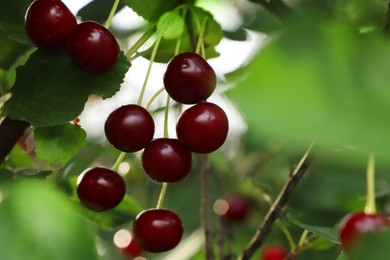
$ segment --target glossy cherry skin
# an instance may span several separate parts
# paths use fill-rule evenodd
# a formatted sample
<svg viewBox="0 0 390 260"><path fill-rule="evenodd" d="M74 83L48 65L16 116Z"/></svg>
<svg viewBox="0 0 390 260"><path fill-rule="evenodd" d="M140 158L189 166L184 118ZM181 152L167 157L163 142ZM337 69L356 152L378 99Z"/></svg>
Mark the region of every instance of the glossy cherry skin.
<svg viewBox="0 0 390 260"><path fill-rule="evenodd" d="M382 230L386 230L390 228L390 221L386 215L380 214L367 214L363 212L355 212L348 215L343 219L340 225L340 230L339 237L342 248L348 253L353 247L362 237L368 233L373 233L378 232Z"/></svg>
<svg viewBox="0 0 390 260"><path fill-rule="evenodd" d="M226 202L228 207L224 215L223 215L226 220L234 222L240 222L244 221L247 217L249 213L251 206L249 200L245 196L239 195L231 195L225 199Z"/></svg>
<svg viewBox="0 0 390 260"><path fill-rule="evenodd" d="M212 103L205 102L197 104L184 111L177 122L176 131L178 139L192 151L198 153L209 153L214 151L221 147L225 141L228 133L229 126L228 119L224 111L218 106Z"/></svg>
<svg viewBox="0 0 390 260"><path fill-rule="evenodd" d="M275 244L276 245L270 245L266 247L262 253L261 260L286 260L288 255L288 253L284 248L280 246Z"/></svg>
<svg viewBox="0 0 390 260"><path fill-rule="evenodd" d="M104 128L106 137L111 144L119 150L125 152L135 152L144 148L153 138L155 127L153 119L149 112L141 106L131 104L122 106L111 112L106 121Z"/></svg>
<svg viewBox="0 0 390 260"><path fill-rule="evenodd" d="M126 184L122 177L117 173L107 168L101 167L93 167L95 168L90 168L81 173L77 181L77 194L79 199L83 205L94 211L98 212L107 210L111 209L115 207L121 202L124 197L126 193Z"/></svg>
<svg viewBox="0 0 390 260"><path fill-rule="evenodd" d="M36 0L31 3L26 12L25 17L25 29L29 38L37 47L46 48L58 48L66 45L67 41L77 24L76 18L63 2L59 0Z"/></svg>
<svg viewBox="0 0 390 260"><path fill-rule="evenodd" d="M148 209L139 213L133 223L133 235L138 245L144 250L150 252L164 252L172 249L178 245L183 235L183 227L182 222L178 215L171 211L166 209Z"/></svg>
<svg viewBox="0 0 390 260"><path fill-rule="evenodd" d="M178 182L188 175L192 166L192 153L180 142L176 139L160 138L155 140L154 140L145 147L142 156L142 165L145 171L149 176L152 179L158 182Z"/></svg>
<svg viewBox="0 0 390 260"><path fill-rule="evenodd" d="M205 100L212 94L216 86L216 75L213 69L204 58L197 54L192 52L185 52L176 56L169 62L164 77L164 85L167 92L174 101L186 104L195 104Z"/></svg>
<svg viewBox="0 0 390 260"><path fill-rule="evenodd" d="M121 249L122 255L127 258L132 259L138 256L143 256L144 254L143 250L139 246L133 237L132 237L129 243L126 247Z"/></svg>
<svg viewBox="0 0 390 260"><path fill-rule="evenodd" d="M98 23L90 21L86 21L78 25L73 32L68 42L66 49L69 57L78 67L87 72L93 74L102 74L112 69L115 65L119 57L120 51L119 45L115 38L110 31Z"/></svg>

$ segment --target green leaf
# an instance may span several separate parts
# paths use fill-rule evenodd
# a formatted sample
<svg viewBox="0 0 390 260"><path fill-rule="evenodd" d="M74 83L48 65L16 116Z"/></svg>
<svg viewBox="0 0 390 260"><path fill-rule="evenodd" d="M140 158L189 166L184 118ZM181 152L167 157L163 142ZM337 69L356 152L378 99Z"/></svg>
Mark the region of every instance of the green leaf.
<svg viewBox="0 0 390 260"><path fill-rule="evenodd" d="M223 36L223 32L221 27L218 22L216 22L211 13L201 8L192 6L190 6L186 16L184 30L181 35L179 52L195 51L196 45L198 41L201 28L202 20L207 19L206 27L203 35L206 57L211 58L219 56L219 53L215 52L215 47L221 40ZM163 39L160 43L155 61L160 62L168 62L175 54L177 40L171 40ZM149 59L152 52L153 46L141 54L143 56Z"/></svg>
<svg viewBox="0 0 390 260"><path fill-rule="evenodd" d="M15 24L23 25L24 23L24 18L26 11L32 0L18 0L17 2L13 1L0 1L0 23Z"/></svg>
<svg viewBox="0 0 390 260"><path fill-rule="evenodd" d="M14 119L18 119L28 121L34 126L38 127L59 125L70 121L77 117L82 111L89 95L94 94L107 98L111 97L119 90L124 77L130 66L130 64L122 53L118 62L112 70L102 75L92 75L83 71L71 63L64 50L47 50L39 49L31 55L29 59L25 65L18 68L16 82L12 89L12 98L4 105L5 113Z"/></svg>
<svg viewBox="0 0 390 260"><path fill-rule="evenodd" d="M33 168L19 168L15 169L7 168L0 168L0 183L5 182L7 182L17 180L29 179L33 178L38 179L44 179L51 174L52 174L52 171Z"/></svg>
<svg viewBox="0 0 390 260"><path fill-rule="evenodd" d="M183 32L184 28L184 21L179 12L177 11L170 11L161 16L157 24L157 31L161 36L162 38L170 40L171 39L175 39L179 37L180 37Z"/></svg>
<svg viewBox="0 0 390 260"><path fill-rule="evenodd" d="M79 10L77 14L78 17L82 17L80 18L85 21L88 20L97 21L95 22L103 23L108 17L110 11L115 1L116 0L94 0ZM116 12L120 11L125 5L122 1L120 1L117 8Z"/></svg>
<svg viewBox="0 0 390 260"><path fill-rule="evenodd" d="M296 219L290 214L288 214L288 219L294 224L302 228L307 230L312 233L324 238L334 243L339 244L339 240L338 235L339 231L338 228L334 227L322 227L305 224L301 222Z"/></svg>
<svg viewBox="0 0 390 260"><path fill-rule="evenodd" d="M139 212L144 209L132 198L127 194L122 201L118 206L111 210L103 212L95 212L85 208L83 215L92 221L96 223L101 227L103 227L107 229L111 229L118 226L125 224L134 219Z"/></svg>
<svg viewBox="0 0 390 260"><path fill-rule="evenodd" d="M2 259L60 260L79 259L87 259L91 260L98 259L95 248L94 239L88 224L82 219L74 206L64 194L48 183L38 180L20 181L13 185L0 205L0 223L7 223L0 226L0 247Z"/></svg>
<svg viewBox="0 0 390 260"><path fill-rule="evenodd" d="M337 260L348 260L348 259L344 252L341 252L339 256L338 255Z"/></svg>
<svg viewBox="0 0 390 260"><path fill-rule="evenodd" d="M248 124L252 131L257 133L256 137L258 141L268 138L295 142L298 150L315 141L317 146L328 147L347 146L366 153L371 150L377 158L388 162L390 141L388 135L390 128L387 111L390 111L390 90L388 86L390 79L389 67L390 53L388 42L374 34L359 34L353 29L339 25L327 24L314 28L309 25L301 26L291 29L271 41L254 59L249 67L246 79L240 82L230 93L247 120Z"/></svg>
<svg viewBox="0 0 390 260"><path fill-rule="evenodd" d="M19 57L31 49L31 46L20 43L17 41L9 37L0 27L0 69L8 70L16 61Z"/></svg>
<svg viewBox="0 0 390 260"><path fill-rule="evenodd" d="M35 129L34 135L34 139L36 143L36 147L35 151L38 158L43 159L49 162L54 165L65 165L77 152L85 143L86 133L83 129L76 125L68 123L65 124L51 127L40 127Z"/></svg>
<svg viewBox="0 0 390 260"><path fill-rule="evenodd" d="M162 0L123 0L123 2L136 12L140 16L146 20L152 22L157 22L162 15L167 12L172 10L181 5L186 4L190 4L194 2L194 0L172 0L168 1Z"/></svg>

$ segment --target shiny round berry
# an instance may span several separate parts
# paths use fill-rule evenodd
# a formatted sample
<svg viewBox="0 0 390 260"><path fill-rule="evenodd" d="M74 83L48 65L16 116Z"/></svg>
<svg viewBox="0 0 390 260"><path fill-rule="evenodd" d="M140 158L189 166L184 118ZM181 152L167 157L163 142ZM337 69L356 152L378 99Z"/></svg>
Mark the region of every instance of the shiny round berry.
<svg viewBox="0 0 390 260"><path fill-rule="evenodd" d="M153 119L149 112L141 106L132 104L128 105L122 106L111 112L106 121L104 128L106 137L111 144L119 150L125 152L135 152L144 148L153 138L155 128Z"/></svg>
<svg viewBox="0 0 390 260"><path fill-rule="evenodd" d="M144 251L139 247L134 238L130 230L126 229L120 229L115 233L114 238L114 245L119 249L119 253L123 256L124 259L134 259L139 256L143 256L144 255Z"/></svg>
<svg viewBox="0 0 390 260"><path fill-rule="evenodd" d="M101 167L93 167L95 168L90 168L81 173L77 181L77 194L80 201L84 205L90 209L98 212L107 210L111 209L115 207L121 202L124 197L126 193L126 186L125 182L121 176L117 173L107 168Z"/></svg>
<svg viewBox="0 0 390 260"><path fill-rule="evenodd" d="M115 65L119 57L120 51L119 45L115 38L110 31L96 22L88 21L77 25L69 40L66 48L69 58L79 67L83 70L92 74L102 74L112 69Z"/></svg>
<svg viewBox="0 0 390 260"><path fill-rule="evenodd" d="M216 75L213 69L204 58L197 54L192 52L185 52L187 53L182 53L176 56L169 62L164 77L164 85L166 90L172 99L178 102L186 104L195 104L205 100L212 94L216 86Z"/></svg>
<svg viewBox="0 0 390 260"><path fill-rule="evenodd" d="M133 235L138 245L144 250L150 252L164 252L172 249L178 245L183 235L183 227L181 219L172 211L165 209L147 209L138 214L133 224Z"/></svg>
<svg viewBox="0 0 390 260"><path fill-rule="evenodd" d="M77 24L76 18L63 2L59 0L36 0L31 3L26 12L25 17L25 29L29 38L37 47L46 48L57 48L65 46L67 41Z"/></svg>
<svg viewBox="0 0 390 260"><path fill-rule="evenodd" d="M142 156L142 165L145 171L149 176L152 179L159 182L178 182L188 175L191 169L192 163L192 153L180 142L176 139L161 138L154 140L145 147Z"/></svg>
<svg viewBox="0 0 390 260"><path fill-rule="evenodd" d="M236 222L240 222L244 221L247 217L249 213L251 206L249 200L245 196L239 195L231 195L225 199L227 207L226 211L223 215L225 219L231 221Z"/></svg>
<svg viewBox="0 0 390 260"><path fill-rule="evenodd" d="M198 153L209 153L214 151L221 147L225 141L228 133L229 126L228 119L224 111L218 106L212 103L205 102L197 104L184 111L177 123L176 130L178 139L192 151Z"/></svg>
<svg viewBox="0 0 390 260"><path fill-rule="evenodd" d="M288 252L281 246L274 244L276 245L270 245L265 248L262 253L261 260L286 260L288 256Z"/></svg>
<svg viewBox="0 0 390 260"><path fill-rule="evenodd" d="M345 217L341 223L339 236L341 245L343 249L348 253L358 241L368 233L373 233L378 232L382 230L386 230L390 228L390 221L386 215L380 214L367 214L363 212L354 212L356 213L351 213Z"/></svg>

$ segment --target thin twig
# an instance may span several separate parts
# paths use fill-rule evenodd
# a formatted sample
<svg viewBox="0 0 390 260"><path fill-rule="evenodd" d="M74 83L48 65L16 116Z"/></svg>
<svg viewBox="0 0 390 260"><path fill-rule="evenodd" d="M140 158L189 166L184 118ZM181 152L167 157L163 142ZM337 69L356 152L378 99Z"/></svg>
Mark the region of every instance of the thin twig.
<svg viewBox="0 0 390 260"><path fill-rule="evenodd" d="M210 209L209 187L210 181L210 171L208 159L208 155L202 154L200 157L200 165L201 187L201 221L203 229L204 229L205 241L206 260L213 260L214 258L213 246L211 230Z"/></svg>
<svg viewBox="0 0 390 260"><path fill-rule="evenodd" d="M243 260L249 259L262 244L270 232L275 222L279 217L285 204L286 204L289 198L296 186L299 182L303 176L304 172L306 171L310 164L308 156L312 146L311 146L303 156L297 166L292 173L289 178L287 182L279 194L277 198L268 212L259 228L246 247L243 252L238 259Z"/></svg>
<svg viewBox="0 0 390 260"><path fill-rule="evenodd" d="M8 118L10 117L5 117L3 121L1 122L0 127L0 164L3 163L6 157L10 152L14 146L18 141L23 134L26 129L30 125L28 122L19 120L15 120Z"/></svg>

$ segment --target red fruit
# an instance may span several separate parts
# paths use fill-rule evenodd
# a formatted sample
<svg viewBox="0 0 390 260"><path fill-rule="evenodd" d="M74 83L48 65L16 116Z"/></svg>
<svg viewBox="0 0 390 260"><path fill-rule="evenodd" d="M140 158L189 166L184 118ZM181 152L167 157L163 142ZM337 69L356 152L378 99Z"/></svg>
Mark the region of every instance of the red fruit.
<svg viewBox="0 0 390 260"><path fill-rule="evenodd" d="M68 42L66 49L69 57L78 67L87 72L93 74L102 74L112 69L115 65L119 57L120 51L119 45L115 38L110 31L96 22L88 21L77 25Z"/></svg>
<svg viewBox="0 0 390 260"><path fill-rule="evenodd" d="M178 102L186 104L194 104L206 100L213 92L216 86L216 76L214 71L207 61L197 54L191 52L187 52L178 55L173 58L168 65L164 77L164 86L171 98Z"/></svg>
<svg viewBox="0 0 390 260"><path fill-rule="evenodd" d="M228 119L224 111L218 106L212 103L205 102L197 104L184 111L177 123L176 130L178 139L192 151L198 153L209 153L214 151L221 147L225 141L228 133L229 125Z"/></svg>
<svg viewBox="0 0 390 260"><path fill-rule="evenodd" d="M150 252L164 252L172 249L178 245L183 235L183 226L180 218L172 211L165 209L147 209L138 214L133 224L133 235L138 245L144 250Z"/></svg>
<svg viewBox="0 0 390 260"><path fill-rule="evenodd" d="M278 245L271 245L267 247L263 251L261 260L286 260L288 255L288 252L282 247Z"/></svg>
<svg viewBox="0 0 390 260"><path fill-rule="evenodd" d="M26 12L25 17L25 29L27 34L30 39L36 46L44 48L57 48L65 46L67 41L77 24L76 18L74 16L64 3L59 0L36 0L31 3Z"/></svg>
<svg viewBox="0 0 390 260"><path fill-rule="evenodd" d="M155 128L153 119L149 112L142 107L137 105L130 104L118 108L109 115L105 123L105 133L106 137L111 144L119 150L126 152L135 152L144 148L153 138Z"/></svg>
<svg viewBox="0 0 390 260"><path fill-rule="evenodd" d="M340 228L340 232L339 236L341 245L346 252L350 251L353 247L362 237L368 233L373 233L389 229L390 225L390 221L386 215L380 214L367 214L363 212L357 212L349 214L345 217L341 223Z"/></svg>
<svg viewBox="0 0 390 260"><path fill-rule="evenodd" d="M152 179L159 182L178 182L188 175L192 166L192 153L180 142L176 139L161 138L152 141L144 150L142 156L142 164L145 171L149 176Z"/></svg>
<svg viewBox="0 0 390 260"><path fill-rule="evenodd" d="M77 194L80 201L84 205L90 209L98 212L107 210L111 209L115 207L121 202L124 197L126 193L126 183L120 175L113 171L107 168L99 167L93 167L95 168L90 168L81 173L77 181Z"/></svg>
<svg viewBox="0 0 390 260"><path fill-rule="evenodd" d="M115 235L114 236L114 243L116 247L120 250L120 254L125 258L123 259L133 259L139 256L143 256L144 254L143 250L139 247L130 231L131 230L122 229L118 231L117 231Z"/></svg>
<svg viewBox="0 0 390 260"><path fill-rule="evenodd" d="M224 215L223 215L225 219L230 220L228 221L240 222L244 221L248 215L251 206L249 200L245 197L241 195L235 195L228 197L226 200L227 205L227 209Z"/></svg>

